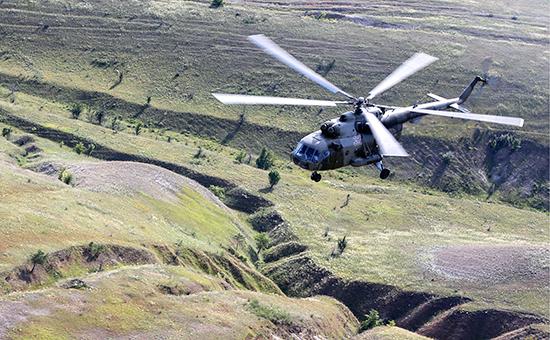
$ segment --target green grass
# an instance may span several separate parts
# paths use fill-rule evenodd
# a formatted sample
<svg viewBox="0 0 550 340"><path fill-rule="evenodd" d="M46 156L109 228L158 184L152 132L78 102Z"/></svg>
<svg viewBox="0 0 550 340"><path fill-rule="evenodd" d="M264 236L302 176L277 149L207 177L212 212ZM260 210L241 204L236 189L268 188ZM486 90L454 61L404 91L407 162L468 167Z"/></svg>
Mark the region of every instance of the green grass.
<svg viewBox="0 0 550 340"><path fill-rule="evenodd" d="M173 338L188 338L191 332L201 338L238 338L276 334L284 336L285 330L258 317L246 307L248 300L254 300L263 305L271 305L290 310L288 322L328 338L339 338L353 336L358 323L351 313L342 312L343 305L330 298L292 299L282 296L235 290L225 291L220 279L189 268L157 265L122 268L114 272L93 274L84 278L94 289L71 290L51 288L36 292L32 295L20 294L16 299L25 305L25 310L31 308L43 310L22 321L9 332L10 337L23 339L35 336L40 338L109 337L124 337L139 333L143 336L159 336ZM157 286L172 282L194 288L194 293L179 296L163 294ZM11 301L0 300L0 304Z"/></svg>
<svg viewBox="0 0 550 340"><path fill-rule="evenodd" d="M65 185L55 177L47 177L17 167L14 160L8 158L6 163L0 162L3 174L0 180L3 191L3 198L0 206L1 234L3 241L0 249L4 254L1 269L21 263L31 253L39 249L50 251L77 244L86 244L91 241L97 242L130 244L153 243L179 244L214 252L220 251L222 246L228 246L235 234L244 232L237 218L188 186L181 191L177 202L160 201L141 194L127 197L83 190ZM36 137L36 143L43 151L43 156L33 162L64 162L95 161L88 157L76 154L66 147L60 148L58 144ZM15 157L21 150L2 138L0 144L5 151ZM27 166L35 164L31 162Z"/></svg>
<svg viewBox="0 0 550 340"><path fill-rule="evenodd" d="M527 209L518 209L480 197L464 195L453 197L409 183L395 182L382 182L376 178L359 175L346 169L327 172L324 176L325 180L317 184L310 181L308 174L278 158L276 165L282 177L276 189L263 195L275 202L277 210L288 220L301 241L308 245L311 255L318 263L331 269L339 276L395 285L408 290L419 290L442 294L458 294L474 298L483 306L495 305L546 314L546 305L539 303L549 294L543 286L524 288L502 286L494 290L487 290L480 286L472 285L455 286L452 282L438 279L432 281L433 275L427 274L424 263L430 260L430 251L441 246L463 244L496 245L526 245L545 246L549 239L547 234L548 214ZM173 134L179 141L170 143L158 138L158 132L145 131L141 136L132 135L131 131L114 134L105 128L68 118L52 104L51 111L38 114L22 105L14 106L2 103L1 106L16 114L36 122L94 140L118 150L183 164L202 173L223 177L254 193L268 187L267 172L248 165L237 163L234 159L239 150L190 136ZM337 240L346 235L348 245L341 257L330 257ZM204 149L205 161L200 163L193 162L199 145ZM348 193L351 195L349 204L341 209ZM328 228L330 237L323 237Z"/></svg>
<svg viewBox="0 0 550 340"><path fill-rule="evenodd" d="M283 325L286 324L290 324L290 314L285 311L272 306L266 305L261 304L258 300L254 299L249 302L247 307L251 312L257 316L268 320L275 324Z"/></svg>
<svg viewBox="0 0 550 340"><path fill-rule="evenodd" d="M233 4L218 10L211 10L204 4L182 2L177 3L158 3L148 8L108 5L101 9L112 12L112 18L102 19L103 26L117 31L121 25L126 30L119 38L105 39L99 44L93 34L81 30L53 29L46 35L33 35L15 45L9 43L21 33L8 36L0 49L9 51L11 57L0 62L0 72L23 76L65 86L107 93L141 105L151 95L153 107L237 119L242 107L225 107L214 101L209 92L219 91L304 97L327 97L327 93L272 61L246 41L245 35L261 32L271 36L313 68L321 62L336 59L336 67L327 77L351 93L364 94L410 55L419 50L438 56L440 61L377 100L397 105L411 104L422 98L427 91L432 90L444 96L455 96L480 70L483 58L492 57L495 62L492 71L506 80L506 85L497 92L488 90L470 106L475 112L517 115L527 118L525 132L546 134L548 130L544 121L547 104L545 70L548 70L547 56L542 45L507 41L506 36L517 32L520 26L524 36L542 36L546 31L539 26L545 22L544 17L523 18L519 22L448 13L419 18L406 11L399 14L400 20L413 23L420 21L428 27L413 32L405 29L387 30L365 27L350 22L322 21L303 16L303 11L285 11ZM271 125L294 131L308 132L329 117L338 115L341 109L328 109L318 116L317 109L255 107L247 109L247 120L264 125ZM455 122L445 119L427 119L421 127L411 127L411 133L448 138L467 134L476 123ZM123 13L160 16L174 27L158 29L127 22L117 17ZM465 27L474 31L482 31L488 26L506 38L502 39L477 38L463 32ZM119 66L99 68L92 64L98 58L118 60ZM125 78L120 86L109 90L116 77L114 69L124 70ZM201 29L206 22L224 29L206 32ZM494 10L492 5L476 5L481 12ZM167 119L167 127L178 128L179 121ZM66 42L61 51L56 43L60 34ZM249 16L259 19L253 24L244 23ZM82 44L95 48L80 52ZM76 18L68 15L68 24L74 24ZM457 31L446 31L449 26L457 27ZM145 114L144 118L157 120L161 117L150 117ZM130 32L133 24L141 29ZM33 23L33 16L29 15L28 20ZM96 21L88 26L95 27Z"/></svg>
<svg viewBox="0 0 550 340"><path fill-rule="evenodd" d="M487 88L482 96L467 103L474 112L521 116L527 120L521 136L548 144L547 103L548 54L544 46L533 43L481 38L445 29L463 29L478 20L474 32L483 29L534 38L546 35L546 16L529 4L529 13L517 23L487 19L431 15L424 20L410 18L417 9L400 9L396 16L380 12L370 13L392 23L422 21L425 26L416 31L375 29L345 22L327 21L302 16L302 11L245 7L233 4L212 12L205 3L184 2L154 3L150 6L103 4L112 15L103 19L63 13L68 25L90 23L90 30L53 28L46 34L13 33L0 42L0 51L9 51L10 58L0 59L0 73L88 91L99 91L143 106L150 95L154 108L234 119L244 112L247 121L307 133L341 109L323 111L297 108L225 107L211 99L212 91L320 98L328 96L321 89L280 66L245 41L245 35L261 32L270 36L310 66L335 58L335 69L326 77L351 93L364 94L413 53L420 50L440 57L439 62L380 97L378 101L399 105L412 104L428 90L447 97L457 95L473 76L479 74L481 61L488 56L494 59L492 72L505 79L507 85L495 92ZM476 299L476 309L491 305L546 314L548 291L543 287L496 287L492 291L476 285L458 287L444 280L432 281L422 265L434 247L459 244L540 245L548 244L548 214L467 195L452 197L408 183L384 182L347 169L328 172L320 184L311 183L309 175L280 158L275 166L283 178L274 191L266 193L309 249L311 257L340 276L396 285L405 289L464 295ZM191 246L215 251L240 229L214 205L184 191L181 196L182 205L153 201L147 197L120 198L98 193L83 192L29 173L9 172L0 178L4 196L0 208L0 219L7 226L0 231L0 252L6 254L4 267L15 265L38 248L51 250L88 239L106 242L139 243L146 241L171 242L179 239ZM121 133L87 123L85 112L78 121L71 118L67 108L78 96L67 93L41 93L29 82L12 96L5 86L0 87L0 108L43 125L87 138L117 150L182 164L202 173L227 178L255 194L268 186L267 172L233 161L240 150L177 132L185 130L186 122L169 115L164 122L165 133L145 127L139 137L133 134L136 113L110 107L108 119L120 113L125 119ZM425 118L422 124L406 126L408 134L453 140L469 134L477 123ZM44 153L42 160L77 161L92 159L42 139L38 142ZM527 4L475 3L472 11L503 11L509 17ZM117 59L125 73L123 84L109 91L116 77L115 67L99 68L91 64L97 58ZM173 26L142 25L126 18L133 13L146 16L157 15ZM26 167L31 163L12 144L2 140L0 146ZM341 257L329 257L337 239L346 235L348 246ZM103 27L123 34L97 36L93 34L98 19ZM157 124L162 118L144 112L138 119ZM201 146L206 156L198 160L193 157ZM347 207L339 208L349 192L352 199ZM28 13L28 23L31 27L37 19ZM509 128L478 126L506 132ZM97 8L79 14L97 15ZM172 143L165 142L168 135L174 138ZM274 139L276 146L287 142ZM181 207L193 207L192 213ZM57 44L63 36L64 46Z"/></svg>

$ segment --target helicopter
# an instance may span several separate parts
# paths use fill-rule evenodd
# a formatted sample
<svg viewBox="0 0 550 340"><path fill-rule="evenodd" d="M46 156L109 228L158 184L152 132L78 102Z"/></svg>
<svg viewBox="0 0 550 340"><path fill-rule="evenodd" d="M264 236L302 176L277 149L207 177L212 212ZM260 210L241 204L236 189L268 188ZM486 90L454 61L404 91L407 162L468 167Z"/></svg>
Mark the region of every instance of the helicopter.
<svg viewBox="0 0 550 340"><path fill-rule="evenodd" d="M435 101L403 107L376 104L372 102L374 98L439 59L424 53L416 53L402 64L369 92L367 97L356 97L344 91L305 65L264 35L249 35L248 40L277 60L332 93L343 96L347 100L339 101L216 93L211 94L222 103L229 105L287 105L333 107L340 105L351 105L353 109L323 123L318 130L302 138L290 155L291 160L301 168L311 171L311 179L317 183L322 179L320 171L330 170L348 166L358 167L373 164L378 168L380 179L389 178L390 170L384 167L382 160L386 157L408 157L408 153L398 141L401 136L404 123L417 121L423 116L432 115L508 125L522 127L524 122L522 118L491 115L474 114L461 105L468 99L477 83L487 84L490 80L488 76L476 76L457 98L445 98L432 93L427 95ZM449 107L456 111L446 111Z"/></svg>

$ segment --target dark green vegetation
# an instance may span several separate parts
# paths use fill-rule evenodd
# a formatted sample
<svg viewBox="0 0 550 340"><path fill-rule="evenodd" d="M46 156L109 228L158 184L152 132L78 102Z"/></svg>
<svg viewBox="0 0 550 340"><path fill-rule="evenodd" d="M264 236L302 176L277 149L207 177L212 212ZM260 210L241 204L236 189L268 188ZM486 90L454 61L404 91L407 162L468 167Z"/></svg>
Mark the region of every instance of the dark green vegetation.
<svg viewBox="0 0 550 340"><path fill-rule="evenodd" d="M384 324L382 319L381 321L378 311L375 310L371 310L365 317L365 319L361 322L359 332L363 332L372 328L381 326Z"/></svg>
<svg viewBox="0 0 550 340"><path fill-rule="evenodd" d="M274 186L278 184L281 178L281 177L278 171L276 170L271 170L268 175L270 187L272 190Z"/></svg>
<svg viewBox="0 0 550 340"><path fill-rule="evenodd" d="M439 338L490 337L519 329L523 332L543 319L525 312L547 316L548 229L548 103L545 5L538 2L464 4L457 2L398 3L350 1L314 5L288 0L289 7L264 1L241 6L231 2L212 10L209 2L99 1L86 6L70 1L43 2L3 1L0 5L0 127L5 135L0 141L2 199L0 203L2 270L15 279L32 266L28 258L42 248L47 256L46 265L37 265L32 276L1 286L6 292L44 287L33 307L55 301L64 307L43 316L32 317L20 337L41 331L50 338L87 333L90 325L109 330L103 337L176 329L168 320L198 320L228 337L277 334L285 338L298 327L336 338L352 335L359 325L344 307L331 300L293 300L263 293L281 291L257 269L274 280L285 293L299 296L330 295L345 303L362 321L370 309L377 309L385 323L395 319L398 326ZM493 58L490 72L504 80L499 90L486 89L467 104L474 112L520 116L526 119L526 128L519 130L441 119L424 119L420 124L406 126L403 141L413 158L387 162L396 171L392 180L381 183L371 169L343 169L326 173L322 183L312 184L307 173L289 164L287 154L297 140L340 110L222 107L208 95L212 91L319 98L327 96L322 90L280 66L246 42L245 35L263 32L347 91L361 95L418 49L441 58L439 62L379 98L389 104L411 104L429 90L446 97L458 94L473 76L480 73L484 58ZM146 169L104 164L96 159L150 163L197 180L210 191L190 185L177 188L175 197L145 185L156 181ZM59 281L77 275L96 290L57 288ZM276 170L283 178L274 190L265 190L268 172L257 168ZM68 306L73 300L89 302L80 321ZM411 336L396 327L377 327L373 332L403 337ZM12 295L0 298L0 312L10 310ZM193 294L196 283L213 294ZM62 168L71 174L70 186L64 184ZM115 183L110 187L98 191L97 183ZM286 318L288 312L292 325L272 321ZM242 213L232 214L217 199ZM26 168L53 175L51 180ZM70 257L66 266L58 259ZM77 118L72 109L80 105Z"/></svg>

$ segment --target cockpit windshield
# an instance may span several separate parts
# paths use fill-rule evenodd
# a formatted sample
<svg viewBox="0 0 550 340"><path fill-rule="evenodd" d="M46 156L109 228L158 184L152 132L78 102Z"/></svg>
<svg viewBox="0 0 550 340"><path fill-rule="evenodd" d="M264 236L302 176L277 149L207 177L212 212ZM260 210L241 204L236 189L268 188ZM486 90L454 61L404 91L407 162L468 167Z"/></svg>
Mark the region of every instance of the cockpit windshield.
<svg viewBox="0 0 550 340"><path fill-rule="evenodd" d="M322 152L314 148L303 143L299 143L293 153L295 157L302 161L306 161L314 163L318 163L320 162L330 155L330 153L327 149Z"/></svg>

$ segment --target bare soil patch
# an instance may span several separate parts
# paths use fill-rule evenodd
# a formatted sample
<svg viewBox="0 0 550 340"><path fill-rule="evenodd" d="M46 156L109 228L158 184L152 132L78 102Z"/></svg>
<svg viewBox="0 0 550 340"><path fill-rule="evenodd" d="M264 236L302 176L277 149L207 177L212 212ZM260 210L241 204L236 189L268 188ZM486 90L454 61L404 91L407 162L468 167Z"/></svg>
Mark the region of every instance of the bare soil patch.
<svg viewBox="0 0 550 340"><path fill-rule="evenodd" d="M434 249L432 259L429 265L430 269L439 275L451 280L475 282L481 284L490 283L494 284L503 283L509 284L511 283L548 282L550 278L550 248L529 246L514 245L510 246L504 245L500 246L488 245L462 245Z"/></svg>
<svg viewBox="0 0 550 340"><path fill-rule="evenodd" d="M111 161L113 162L95 162L72 164L67 167L73 176L75 186L92 191L126 195L130 195L139 193L143 193L159 200L172 201L177 201L177 195L190 181L184 177L162 168L147 164L131 162Z"/></svg>
<svg viewBox="0 0 550 340"><path fill-rule="evenodd" d="M72 174L72 183L75 187L96 192L103 192L112 194L127 195L145 194L159 200L171 202L178 202L178 196L183 188L190 187L208 199L220 206L225 207L214 194L193 180L158 166L139 162L121 161L108 161L104 162L85 162L66 165L47 163L42 163L34 167L35 171L57 177L63 167Z"/></svg>

